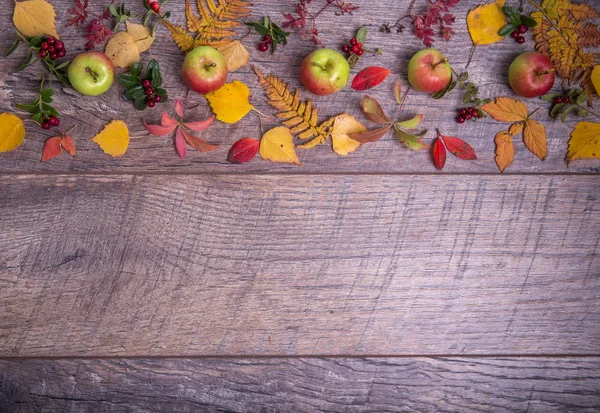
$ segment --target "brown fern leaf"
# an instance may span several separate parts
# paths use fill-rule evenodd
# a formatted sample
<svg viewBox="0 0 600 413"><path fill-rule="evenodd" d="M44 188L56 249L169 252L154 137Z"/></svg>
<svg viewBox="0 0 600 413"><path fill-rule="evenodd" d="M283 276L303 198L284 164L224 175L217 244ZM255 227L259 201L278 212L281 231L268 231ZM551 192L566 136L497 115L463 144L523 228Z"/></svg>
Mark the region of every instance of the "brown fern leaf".
<svg viewBox="0 0 600 413"><path fill-rule="evenodd" d="M175 25L171 23L165 19L161 19L161 21L169 31L173 39L179 47L181 51L186 52L190 50L194 47L194 38L190 35L189 35L185 29L179 26Z"/></svg>
<svg viewBox="0 0 600 413"><path fill-rule="evenodd" d="M290 128L292 134L296 135L301 140L311 140L300 147L309 148L324 143L329 135L333 122L331 118L318 126L318 112L317 108L313 107L310 99L303 101L301 100L299 91L291 92L289 85L274 75L265 76L256 66L252 66L258 78L260 84L264 89L270 105L279 111L275 116L281 120L282 124Z"/></svg>

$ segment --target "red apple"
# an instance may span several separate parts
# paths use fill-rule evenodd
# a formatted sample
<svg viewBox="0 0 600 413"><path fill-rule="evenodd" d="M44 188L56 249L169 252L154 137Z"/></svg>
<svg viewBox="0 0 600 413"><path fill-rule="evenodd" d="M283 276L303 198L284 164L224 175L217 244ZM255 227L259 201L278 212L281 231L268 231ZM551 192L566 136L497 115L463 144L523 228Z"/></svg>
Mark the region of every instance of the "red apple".
<svg viewBox="0 0 600 413"><path fill-rule="evenodd" d="M346 58L338 52L331 49L322 48L314 51L305 58L300 69L300 78L301 82L306 89L311 92L318 95L328 95L336 92L344 88L347 83L349 78L350 68Z"/></svg>
<svg viewBox="0 0 600 413"><path fill-rule="evenodd" d="M555 80L555 74L551 60L545 55L538 52L527 52L518 56L512 63L509 68L508 76L510 85L515 93L523 97L538 97L544 95L553 87Z"/></svg>
<svg viewBox="0 0 600 413"><path fill-rule="evenodd" d="M79 54L73 60L69 66L68 71L68 77L71 84L75 89L84 95L93 96L99 95L107 91L113 83L114 79L114 65L108 56L99 52L92 51Z"/></svg>
<svg viewBox="0 0 600 413"><path fill-rule="evenodd" d="M224 56L216 49L209 46L200 46L188 53L184 61L182 70L183 80L190 89L201 94L206 94L214 91L222 87L226 83L228 72L227 65Z"/></svg>
<svg viewBox="0 0 600 413"><path fill-rule="evenodd" d="M421 92L434 93L438 92L445 88L451 80L452 76L452 71L447 59L442 53L435 49L430 48L419 51L411 58L408 68L408 79L413 88Z"/></svg>

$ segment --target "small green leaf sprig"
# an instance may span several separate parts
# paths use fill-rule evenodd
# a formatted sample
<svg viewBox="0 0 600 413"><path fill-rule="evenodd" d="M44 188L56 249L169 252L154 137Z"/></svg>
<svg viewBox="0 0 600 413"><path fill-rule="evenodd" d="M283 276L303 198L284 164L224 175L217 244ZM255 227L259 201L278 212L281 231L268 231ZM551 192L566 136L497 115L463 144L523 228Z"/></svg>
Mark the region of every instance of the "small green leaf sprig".
<svg viewBox="0 0 600 413"><path fill-rule="evenodd" d="M59 111L52 105L54 90L50 87L44 87L44 77L42 77L38 96L35 101L30 104L16 104L18 108L31 114L31 120L41 126L46 125L45 129L49 129L49 126L58 126L58 124L52 125L48 122L53 118L57 119L60 115Z"/></svg>
<svg viewBox="0 0 600 413"><path fill-rule="evenodd" d="M70 86L70 84L66 70L71 61L67 60L60 63L54 60L51 60L49 54L45 57L40 57L41 46L46 40L45 36L27 37L17 32L17 38L11 47L5 55L7 57L17 50L17 49L21 43L25 43L29 49L28 53L25 59L18 68L16 72L19 72L34 64L39 60L41 60L48 71L56 77L59 81L65 85Z"/></svg>
<svg viewBox="0 0 600 413"><path fill-rule="evenodd" d="M587 117L590 112L586 105L589 100L589 96L585 93L583 89L571 89L561 93L551 93L541 96L542 101L552 102L553 106L550 110L550 117L557 119L560 115L560 120L564 123L570 113L576 114L580 117Z"/></svg>
<svg viewBox="0 0 600 413"><path fill-rule="evenodd" d="M522 13L522 9L516 10L513 7L505 6L502 9L503 13L507 16L509 23L504 26L498 33L498 35L503 37L511 34L514 32L519 30L520 26L525 25L529 29L534 28L538 23L531 17L527 15Z"/></svg>
<svg viewBox="0 0 600 413"><path fill-rule="evenodd" d="M291 34L285 31L279 26L275 23L272 20L269 16L265 16L262 22L245 22L246 25L254 28L259 34L264 36L262 41L271 44L271 52L273 53L276 51L277 45L287 45L287 37Z"/></svg>
<svg viewBox="0 0 600 413"><path fill-rule="evenodd" d="M124 95L127 99L133 102L136 110L143 110L147 107L153 107L155 103L163 103L168 100L168 96L166 90L162 89L162 77L160 71L159 63L154 58L148 62L145 72L143 74L143 65L139 62L133 64L130 69L129 73L121 74L118 78L119 83L126 88Z"/></svg>

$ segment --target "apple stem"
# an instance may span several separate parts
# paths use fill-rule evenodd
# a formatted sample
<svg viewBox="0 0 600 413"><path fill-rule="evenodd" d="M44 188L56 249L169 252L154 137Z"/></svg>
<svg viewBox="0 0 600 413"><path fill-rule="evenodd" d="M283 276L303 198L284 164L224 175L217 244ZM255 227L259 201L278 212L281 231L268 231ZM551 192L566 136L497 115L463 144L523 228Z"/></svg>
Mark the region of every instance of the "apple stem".
<svg viewBox="0 0 600 413"><path fill-rule="evenodd" d="M318 67L324 71L326 70L326 66L324 66L318 63L312 62L311 65L314 66Z"/></svg>
<svg viewBox="0 0 600 413"><path fill-rule="evenodd" d="M205 70L209 70L211 68L216 67L216 63L212 62L214 63L207 64L204 66Z"/></svg>
<svg viewBox="0 0 600 413"><path fill-rule="evenodd" d="M552 68L548 70L540 73L540 75L544 75L553 73L556 71L554 70L556 69Z"/></svg>
<svg viewBox="0 0 600 413"><path fill-rule="evenodd" d="M96 84L98 80L98 74L90 69L89 67L86 67L86 72L88 72L93 79Z"/></svg>
<svg viewBox="0 0 600 413"><path fill-rule="evenodd" d="M527 118L528 119L532 117L540 108L539 106L538 108L537 108L530 114L529 115Z"/></svg>
<svg viewBox="0 0 600 413"><path fill-rule="evenodd" d="M444 58L439 61L439 62L432 64L432 69L434 69L440 64L449 62L447 58Z"/></svg>

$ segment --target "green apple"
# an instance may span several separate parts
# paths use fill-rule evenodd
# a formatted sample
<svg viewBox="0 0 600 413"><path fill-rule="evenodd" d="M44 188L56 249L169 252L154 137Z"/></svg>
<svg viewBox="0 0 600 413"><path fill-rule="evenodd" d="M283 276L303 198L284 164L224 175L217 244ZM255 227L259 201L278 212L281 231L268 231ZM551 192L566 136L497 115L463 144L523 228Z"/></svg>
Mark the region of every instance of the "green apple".
<svg viewBox="0 0 600 413"><path fill-rule="evenodd" d="M314 51L305 58L300 69L300 78L301 82L306 89L311 92L318 95L328 95L336 92L344 88L347 83L349 78L350 68L346 58L341 54L331 49L323 48Z"/></svg>
<svg viewBox="0 0 600 413"><path fill-rule="evenodd" d="M103 53L91 51L79 54L73 60L69 66L68 71L68 77L71 84L76 90L84 95L93 96L99 95L107 91L113 83L114 79L114 65L108 56Z"/></svg>
<svg viewBox="0 0 600 413"><path fill-rule="evenodd" d="M206 94L217 90L223 86L226 82L228 74L227 64L224 57L221 52L214 48L209 46L199 46L188 53L184 61L182 72L183 80L190 89L201 94Z"/></svg>
<svg viewBox="0 0 600 413"><path fill-rule="evenodd" d="M408 68L408 80L412 87L421 92L434 93L438 92L445 88L450 83L452 76L452 71L447 59L442 53L435 49L430 48L419 51L411 58Z"/></svg>

